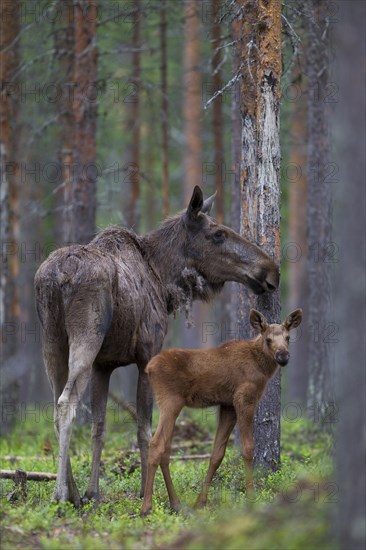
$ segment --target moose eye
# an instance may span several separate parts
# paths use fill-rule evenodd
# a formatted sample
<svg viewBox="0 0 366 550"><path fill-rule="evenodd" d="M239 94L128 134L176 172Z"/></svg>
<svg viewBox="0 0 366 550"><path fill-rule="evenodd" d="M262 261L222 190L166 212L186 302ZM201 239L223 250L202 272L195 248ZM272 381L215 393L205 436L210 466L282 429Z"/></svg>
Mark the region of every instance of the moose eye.
<svg viewBox="0 0 366 550"><path fill-rule="evenodd" d="M272 343L272 339L271 338L267 338L266 341L267 345L270 345Z"/></svg>
<svg viewBox="0 0 366 550"><path fill-rule="evenodd" d="M226 236L225 232L221 230L217 230L213 235L213 238L214 242L219 243L223 242L225 240L225 236Z"/></svg>
<svg viewBox="0 0 366 550"><path fill-rule="evenodd" d="M290 338L288 335L286 338L287 343L288 342L290 342Z"/></svg>

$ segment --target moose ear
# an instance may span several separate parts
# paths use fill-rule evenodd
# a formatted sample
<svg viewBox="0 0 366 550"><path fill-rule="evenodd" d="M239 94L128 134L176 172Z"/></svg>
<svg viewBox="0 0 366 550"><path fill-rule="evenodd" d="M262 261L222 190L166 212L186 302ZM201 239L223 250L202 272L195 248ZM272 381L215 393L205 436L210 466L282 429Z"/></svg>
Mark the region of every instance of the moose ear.
<svg viewBox="0 0 366 550"><path fill-rule="evenodd" d="M255 330L259 331L262 333L268 328L268 324L265 318L261 313L254 309L251 309L250 314L250 322L252 326Z"/></svg>
<svg viewBox="0 0 366 550"><path fill-rule="evenodd" d="M206 199L205 199L202 207L201 212L208 214L210 213L211 209L216 197L217 192L216 191L213 195Z"/></svg>
<svg viewBox="0 0 366 550"><path fill-rule="evenodd" d="M202 191L200 187L196 185L194 188L191 199L186 212L185 217L187 221L192 221L196 219L204 204Z"/></svg>
<svg viewBox="0 0 366 550"><path fill-rule="evenodd" d="M302 318L302 311L301 309L297 309L288 315L284 323L283 322L284 327L288 330L291 330L297 327L301 324Z"/></svg>

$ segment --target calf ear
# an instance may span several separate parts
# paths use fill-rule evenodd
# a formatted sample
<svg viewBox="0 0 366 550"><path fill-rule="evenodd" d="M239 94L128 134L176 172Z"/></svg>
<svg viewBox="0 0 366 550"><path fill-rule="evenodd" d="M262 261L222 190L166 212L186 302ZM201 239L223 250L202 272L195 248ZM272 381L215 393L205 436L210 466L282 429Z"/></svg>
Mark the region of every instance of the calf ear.
<svg viewBox="0 0 366 550"><path fill-rule="evenodd" d="M251 309L250 314L250 322L252 326L255 330L259 331L262 333L268 328L268 324L265 318L261 313L254 309Z"/></svg>
<svg viewBox="0 0 366 550"><path fill-rule="evenodd" d="M187 221L193 221L197 219L198 215L202 208L204 203L203 200L203 196L201 188L199 186L195 186L192 195L191 199L186 212L185 217Z"/></svg>
<svg viewBox="0 0 366 550"><path fill-rule="evenodd" d="M213 204L215 200L217 192L216 191L213 195L206 199L204 201L201 211L204 213L209 214L211 210Z"/></svg>
<svg viewBox="0 0 366 550"><path fill-rule="evenodd" d="M302 318L302 311L301 309L297 309L288 315L284 323L283 322L284 327L288 330L291 330L297 327L301 324Z"/></svg>

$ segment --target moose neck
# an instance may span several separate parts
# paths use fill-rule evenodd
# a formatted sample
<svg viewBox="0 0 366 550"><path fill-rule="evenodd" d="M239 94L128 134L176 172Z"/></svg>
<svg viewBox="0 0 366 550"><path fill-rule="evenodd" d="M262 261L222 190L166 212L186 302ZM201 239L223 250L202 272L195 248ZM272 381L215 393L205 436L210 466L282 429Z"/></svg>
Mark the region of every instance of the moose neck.
<svg viewBox="0 0 366 550"><path fill-rule="evenodd" d="M183 249L184 242L182 238L183 228L183 223L180 217L167 219L159 228L148 233L144 236L144 240L147 245L148 255L149 262L158 274L164 284L173 284L178 282L180 274L186 266L186 260L184 256Z"/></svg>
<svg viewBox="0 0 366 550"><path fill-rule="evenodd" d="M195 269L192 263L185 253L186 237L186 231L182 217L178 215L163 222L161 227L148 233L144 236L144 240L147 246L148 260L154 270L159 276L163 285L170 295L170 300L174 303L169 308L171 311L180 307L180 306L190 304L193 300L198 299L208 301L213 295L221 290L222 284L213 285L208 283L206 279Z"/></svg>

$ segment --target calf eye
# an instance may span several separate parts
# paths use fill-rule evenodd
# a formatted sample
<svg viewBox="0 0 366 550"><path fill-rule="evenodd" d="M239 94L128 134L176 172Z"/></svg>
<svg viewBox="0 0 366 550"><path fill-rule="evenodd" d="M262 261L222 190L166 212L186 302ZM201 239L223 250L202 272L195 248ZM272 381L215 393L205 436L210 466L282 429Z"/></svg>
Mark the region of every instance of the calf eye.
<svg viewBox="0 0 366 550"><path fill-rule="evenodd" d="M287 343L288 342L290 342L290 338L288 335L286 338Z"/></svg>
<svg viewBox="0 0 366 550"><path fill-rule="evenodd" d="M218 230L213 234L213 238L214 242L219 243L223 242L225 239L226 235L224 231L220 230Z"/></svg>
<svg viewBox="0 0 366 550"><path fill-rule="evenodd" d="M267 345L270 345L272 343L272 339L271 338L267 338L266 341Z"/></svg>

